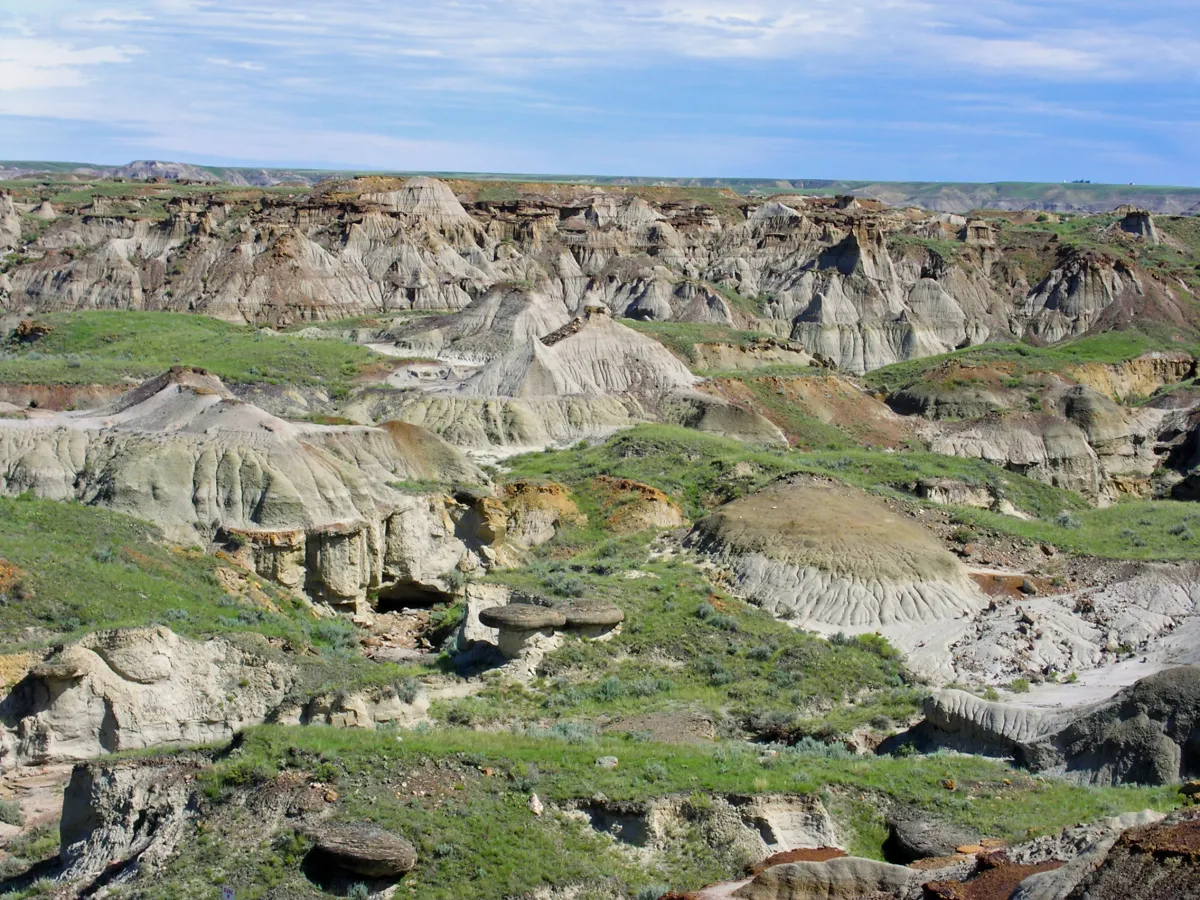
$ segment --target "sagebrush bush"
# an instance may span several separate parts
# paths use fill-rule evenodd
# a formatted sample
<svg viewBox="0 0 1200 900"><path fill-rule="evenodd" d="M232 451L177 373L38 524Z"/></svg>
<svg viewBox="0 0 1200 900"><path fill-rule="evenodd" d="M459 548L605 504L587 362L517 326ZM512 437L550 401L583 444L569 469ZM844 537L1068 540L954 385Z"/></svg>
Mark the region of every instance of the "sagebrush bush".
<svg viewBox="0 0 1200 900"><path fill-rule="evenodd" d="M24 826L25 818L20 806L16 801L8 800L0 800L0 822L14 826Z"/></svg>

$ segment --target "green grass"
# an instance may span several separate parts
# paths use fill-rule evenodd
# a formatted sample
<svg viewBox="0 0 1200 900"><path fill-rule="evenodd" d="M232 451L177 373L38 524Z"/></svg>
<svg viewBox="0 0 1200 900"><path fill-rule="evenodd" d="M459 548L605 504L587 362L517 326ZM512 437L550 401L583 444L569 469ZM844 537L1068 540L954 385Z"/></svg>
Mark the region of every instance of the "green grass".
<svg viewBox="0 0 1200 900"><path fill-rule="evenodd" d="M881 639L870 636L829 642L786 625L762 610L714 589L694 566L676 559L651 559L645 534L605 540L589 529L569 530L538 552L539 558L521 569L496 574L490 579L533 594L564 599L576 596L610 600L626 612L621 633L605 643L568 638L565 645L547 656L542 665L545 675L528 687L498 682L474 697L438 708L434 712L445 722L478 725L534 721L617 719L640 714L703 711L733 733L792 739L807 735L831 739L874 721L874 728L909 721L923 692L908 676L898 653Z"/></svg>
<svg viewBox="0 0 1200 900"><path fill-rule="evenodd" d="M265 335L248 326L239 326L197 315L130 311L93 311L51 314L37 319L53 326L54 332L32 345L7 344L0 353L0 382L54 384L114 383L156 375L175 365L201 366L229 382L320 386L334 391L345 390L353 378L380 357L363 347L337 340L306 339L280 335Z"/></svg>
<svg viewBox="0 0 1200 900"><path fill-rule="evenodd" d="M1018 343L988 343L958 351L894 364L872 371L865 376L866 383L877 390L890 392L920 381L936 368L949 361L972 365L1003 365L1011 367L1013 375L1019 376L1042 372L1059 372L1071 366L1089 363L1114 364L1135 358L1153 350L1172 349L1196 352L1200 347L1192 343L1174 343L1163 337L1136 331L1123 331L1107 333L1066 342L1050 347L1039 347Z"/></svg>
<svg viewBox="0 0 1200 900"><path fill-rule="evenodd" d="M796 470L795 455L781 449L761 449L730 439L673 426L640 426L624 432L601 444L567 450L542 452L519 456L505 462L513 476L531 478L543 477L574 485L599 475L625 477L657 487L669 494L693 517L721 502L737 497L766 483L772 478Z"/></svg>
<svg viewBox="0 0 1200 900"><path fill-rule="evenodd" d="M818 417L804 411L803 407L781 395L778 384L771 375L765 380L750 374L734 379L742 382L753 396L756 403L784 432L793 446L808 450L824 450L847 449L859 446L860 442L837 426L824 422Z"/></svg>
<svg viewBox="0 0 1200 900"><path fill-rule="evenodd" d="M600 474L624 477L647 483L667 492L693 517L702 515L714 506L753 491L781 475L799 472L828 475L855 486L894 495L904 494L903 488L922 478L955 478L974 485L989 484L1015 504L1033 514L1052 516L1065 509L1084 509L1087 503L1076 493L1053 488L982 461L922 452L887 452L852 449L806 452L754 448L735 440L670 426L639 426L598 445L519 456L507 462L514 477L546 477L575 486Z"/></svg>
<svg viewBox="0 0 1200 900"><path fill-rule="evenodd" d="M823 475L878 493L910 499L909 488L922 478L953 478L974 486L986 485L997 495L1037 518L1028 521L982 510L958 509L955 516L996 533L1049 544L1078 553L1112 559L1187 560L1200 558L1200 515L1193 504L1169 501L1128 501L1103 509L1093 509L1081 495L1026 478L982 461L924 452L888 452L854 449L806 452L753 448L734 440L669 426L639 426L597 445L521 456L508 461L513 475L525 478L545 477L578 487L599 474L626 477L655 486L672 496L695 519L718 505L760 488L781 475L801 472ZM1081 527L1065 527L1055 521L1064 510L1076 516Z"/></svg>
<svg viewBox="0 0 1200 900"><path fill-rule="evenodd" d="M1048 543L1063 549L1101 558L1147 560L1200 560L1200 513L1194 503L1140 500L1121 502L1104 509L1079 508L1071 514L1075 519L1068 525L1045 519L1025 521L981 510L962 509L956 512L956 517L969 524L1032 541Z"/></svg>
<svg viewBox="0 0 1200 900"><path fill-rule="evenodd" d="M417 848L418 866L401 881L401 893L433 900L501 900L549 886L581 885L587 898L626 896L653 882L684 891L739 875L742 861L705 842L698 824L712 794L810 793L822 795L854 851L880 859L883 832L876 821L887 800L920 809L987 835L1016 841L1108 815L1148 808L1168 810L1179 802L1174 788L1085 788L1051 780L1036 780L994 761L964 756L835 759L821 752L784 751L767 766L758 761L759 750L744 745L670 746L620 739L569 741L555 738L450 729L391 733L265 726L253 729L201 779L206 788L202 825L154 878L116 892L117 897L161 898L202 895L216 884L233 886L240 898L321 896L298 870L308 843L287 830L271 836L242 802L227 802L242 791L268 787L281 771L316 773L333 780L341 798L331 809L333 822L374 823L408 839ZM596 836L583 823L558 816L553 807L602 795L612 802L636 802L682 794L694 819L669 852L644 861L619 852L609 839ZM549 808L539 819L528 811L529 794L536 793ZM433 775L433 793L416 797L406 787L415 776L426 789ZM605 754L619 757L617 769L599 769L594 761Z"/></svg>
<svg viewBox="0 0 1200 900"><path fill-rule="evenodd" d="M298 669L297 698L397 684L423 670L370 661L359 655L358 630L347 621L316 620L304 601L267 581L249 577L257 587L248 595L232 596L215 572L225 564L213 556L165 545L154 526L115 512L68 502L22 498L0 498L0 632L0 651L62 643L96 630L161 624L189 637L254 635L285 640L296 651L285 658ZM317 655L305 654L306 647L321 651ZM256 642L258 651L267 651L266 643Z"/></svg>
<svg viewBox="0 0 1200 900"><path fill-rule="evenodd" d="M300 614L290 598L267 583L259 582L284 614L252 609L253 604L230 597L214 574L219 562L201 553L170 548L160 543L157 528L125 515L74 503L21 498L0 498L0 557L23 572L4 594L0 612L0 642L6 645L20 643L21 630L31 626L76 635L97 629L140 626L157 620L184 634L201 635L223 632L251 631L274 636L301 638L306 614Z"/></svg>
<svg viewBox="0 0 1200 900"><path fill-rule="evenodd" d="M756 339L775 336L763 332L743 331L720 325L695 323L646 321L630 319L620 319L621 323L658 341L686 362L694 363L696 359L695 344L702 343L732 344L741 347L749 346Z"/></svg>
<svg viewBox="0 0 1200 900"><path fill-rule="evenodd" d="M887 240L889 251L902 255L911 250L915 250L929 252L948 263L953 262L956 256L966 248L965 244L954 240L931 238L926 238L907 234L898 233L889 235Z"/></svg>
<svg viewBox="0 0 1200 900"><path fill-rule="evenodd" d="M928 452L905 452L889 453L865 450L799 454L802 471L830 476L846 483L879 493L907 497L907 487L922 479L955 479L973 486L988 486L996 495L1011 501L1017 508L1037 516L1052 517L1064 510L1082 510L1090 508L1085 499L1077 493L1053 487L1008 471L981 460L947 456ZM1004 523L1013 517L997 516Z"/></svg>
<svg viewBox="0 0 1200 900"><path fill-rule="evenodd" d="M693 368L693 373L706 378L742 380L748 381L763 378L781 378L822 377L828 374L828 370L820 367L779 363L781 364L769 364L747 369L727 369L721 370Z"/></svg>

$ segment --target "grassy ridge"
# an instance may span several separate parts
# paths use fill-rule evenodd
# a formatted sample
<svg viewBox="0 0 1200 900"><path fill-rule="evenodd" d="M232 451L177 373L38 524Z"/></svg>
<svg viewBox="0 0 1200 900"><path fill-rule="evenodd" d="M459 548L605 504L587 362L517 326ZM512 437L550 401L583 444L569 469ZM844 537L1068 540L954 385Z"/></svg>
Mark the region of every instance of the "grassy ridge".
<svg viewBox="0 0 1200 900"><path fill-rule="evenodd" d="M138 898L201 896L215 884L232 885L240 898L321 896L298 870L308 843L289 832L259 842L244 839L260 825L243 805L223 803L233 790L268 785L283 771L317 772L342 795L332 812L334 821L375 823L409 839L417 849L418 866L403 879L401 890L428 900L500 900L550 886L581 885L585 899L632 895L651 885L686 890L738 875L744 860L705 841L700 827L709 794L820 793L856 852L881 858L882 810L890 801L925 810L984 834L1016 840L1103 816L1147 808L1170 809L1179 795L1171 788L1083 788L1055 781L1036 781L997 762L962 756L836 759L816 748L787 749L764 765L757 749L743 746L668 746L627 740L568 741L557 738L458 730L416 731L395 734L267 726L254 729L203 778L209 797L204 826L150 883L139 885ZM531 792L552 805L603 795L612 801L640 801L680 794L695 818L692 827L681 830L667 853L637 861L579 821L548 811L539 819L527 809ZM613 754L621 761L616 769L597 768L597 757ZM420 796L408 789L415 783L430 791Z"/></svg>
<svg viewBox="0 0 1200 900"><path fill-rule="evenodd" d="M0 558L20 570L0 595L0 643L15 643L24 627L41 627L76 635L98 629L139 626L158 620L182 633L197 635L234 631L253 631L274 636L297 637L301 631L296 616L258 611L250 615L250 606L230 596L214 573L220 563L200 552L171 549L160 543L157 528L119 513L65 502L0 497ZM285 610L294 605L267 582L260 585Z"/></svg>
<svg viewBox="0 0 1200 900"><path fill-rule="evenodd" d="M173 365L202 366L230 383L269 383L323 387L336 391L346 389L352 379L379 357L364 347L338 340L309 339L260 333L254 329L192 314L125 311L92 311L50 314L37 320L55 327L51 334L30 345L7 343L0 352L0 382L48 384L108 384L157 375Z"/></svg>
<svg viewBox="0 0 1200 900"><path fill-rule="evenodd" d="M1126 361L1155 350L1178 349L1195 353L1200 350L1200 344L1174 344L1161 338L1136 331L1107 332L1048 347L1040 347L1019 343L988 343L957 351L894 364L870 372L864 378L868 385L878 390L890 392L922 380L933 370L950 361L973 365L996 365L1006 367L1016 376L1045 372L1060 372L1072 366L1088 363L1114 364Z"/></svg>
<svg viewBox="0 0 1200 900"><path fill-rule="evenodd" d="M736 330L723 325L666 321L647 321L631 319L620 319L622 324L658 341L686 362L693 364L696 360L695 344L703 343L732 344L741 347L749 346L756 339L775 336L762 332Z"/></svg>
<svg viewBox="0 0 1200 900"><path fill-rule="evenodd" d="M781 475L799 472L828 475L859 487L899 495L896 489L922 478L955 478L973 484L990 484L1021 508L1040 515L1054 515L1064 509L1083 509L1087 503L1077 494L1036 482L982 461L922 452L897 452L843 449L826 451L799 452L751 447L736 440L677 427L642 425L595 446L519 456L508 462L514 476L546 477L572 484L600 475L626 477L652 485L672 495L694 518L715 506L756 489Z"/></svg>
<svg viewBox="0 0 1200 900"><path fill-rule="evenodd" d="M1194 504L1166 501L1129 501L1094 510L1081 495L1044 484L981 461L923 452L888 452L863 450L801 452L754 448L733 440L668 426L640 426L597 445L516 457L509 462L514 476L545 477L576 485L600 474L636 479L668 492L694 518L719 504L751 492L782 475L800 472L827 476L874 492L911 499L908 489L920 478L952 478L974 485L986 485L996 494L1038 518L1028 521L975 509L956 509L957 518L1000 534L1049 543L1081 554L1118 559L1169 560L1200 560L1200 523Z"/></svg>

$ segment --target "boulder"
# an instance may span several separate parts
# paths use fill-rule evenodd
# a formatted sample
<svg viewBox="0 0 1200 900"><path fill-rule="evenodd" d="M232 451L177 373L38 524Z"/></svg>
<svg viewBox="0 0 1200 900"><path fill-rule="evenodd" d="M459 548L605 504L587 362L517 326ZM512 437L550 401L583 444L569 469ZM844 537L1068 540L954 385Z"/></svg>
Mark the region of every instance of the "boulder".
<svg viewBox="0 0 1200 900"><path fill-rule="evenodd" d="M397 877L409 871L416 865L417 857L413 845L404 839L377 827L327 824L306 832L314 842L314 848L326 862L366 878L388 878Z"/></svg>
<svg viewBox="0 0 1200 900"><path fill-rule="evenodd" d="M626 616L620 608L608 601L579 599L555 608L565 616L565 627L578 633L582 636L594 639L601 639L611 636Z"/></svg>
<svg viewBox="0 0 1200 900"><path fill-rule="evenodd" d="M775 866L760 873L747 885L735 891L732 896L744 900L862 900L866 898L906 898L919 881L919 873L906 867L855 857L841 857L822 862L800 862Z"/></svg>
<svg viewBox="0 0 1200 900"><path fill-rule="evenodd" d="M889 832L883 848L886 858L891 862L906 865L919 860L952 856L958 847L978 844L980 836L964 829L912 811L906 811L889 817L887 824Z"/></svg>
<svg viewBox="0 0 1200 900"><path fill-rule="evenodd" d="M565 628L614 627L625 619L624 612L613 603L603 600L585 600L581 599L556 607L557 611L561 612L565 619Z"/></svg>
<svg viewBox="0 0 1200 900"><path fill-rule="evenodd" d="M523 660L531 669L545 652L553 646L556 638L555 631L566 626L566 617L560 612L545 606L523 603L512 603L508 605L482 610L479 615L481 625L498 629L498 648L506 660Z"/></svg>

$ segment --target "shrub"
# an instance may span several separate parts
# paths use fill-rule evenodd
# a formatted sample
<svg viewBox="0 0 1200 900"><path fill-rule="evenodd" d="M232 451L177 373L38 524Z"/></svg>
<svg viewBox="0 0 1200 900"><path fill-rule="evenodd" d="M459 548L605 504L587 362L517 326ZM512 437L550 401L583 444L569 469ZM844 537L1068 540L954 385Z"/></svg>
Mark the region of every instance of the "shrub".
<svg viewBox="0 0 1200 900"><path fill-rule="evenodd" d="M340 619L323 619L311 626L310 633L313 640L318 643L325 644L336 650L346 650L358 647L358 638L356 629L352 624Z"/></svg>
<svg viewBox="0 0 1200 900"><path fill-rule="evenodd" d="M734 617L724 614L716 614L707 619L708 624L715 628L726 631L733 632L739 631L739 626L737 621Z"/></svg>
<svg viewBox="0 0 1200 900"><path fill-rule="evenodd" d="M669 691L673 685L669 680L663 679L657 679L650 677L643 677L632 682L629 686L629 693L637 697L649 697L660 693Z"/></svg>
<svg viewBox="0 0 1200 900"><path fill-rule="evenodd" d="M418 698L421 687L421 683L416 678L408 677L401 682L396 688L397 696L400 701L407 704L412 704Z"/></svg>
<svg viewBox="0 0 1200 900"><path fill-rule="evenodd" d="M641 888L634 896L633 900L659 900L660 897L669 893L671 889L667 886L659 884L660 885L652 885Z"/></svg>
<svg viewBox="0 0 1200 900"><path fill-rule="evenodd" d="M797 743L784 752L789 756L840 760L854 758L855 754L840 743L826 743L809 736L804 736Z"/></svg>
<svg viewBox="0 0 1200 900"><path fill-rule="evenodd" d="M774 653L774 648L767 644L759 644L747 651L748 658L760 661L767 661Z"/></svg>
<svg viewBox="0 0 1200 900"><path fill-rule="evenodd" d="M1024 678L1016 678L1010 683L1009 688L1013 693L1026 693L1030 691L1030 683L1028 679Z"/></svg>
<svg viewBox="0 0 1200 900"><path fill-rule="evenodd" d="M1069 511L1063 510L1055 518L1054 523L1060 527L1074 530L1082 527L1082 523L1078 516Z"/></svg>
<svg viewBox="0 0 1200 900"><path fill-rule="evenodd" d="M24 825L25 818L20 806L16 801L8 800L0 800L0 822L10 825L19 827Z"/></svg>
<svg viewBox="0 0 1200 900"><path fill-rule="evenodd" d="M665 780L669 775L667 768L662 762L655 760L651 760L646 763L644 769L645 776L649 781L656 782Z"/></svg>
<svg viewBox="0 0 1200 900"><path fill-rule="evenodd" d="M366 884L360 882L352 885L347 891L346 896L350 900L369 900L372 893L370 889Z"/></svg>
<svg viewBox="0 0 1200 900"><path fill-rule="evenodd" d="M549 730L549 735L570 744L587 744L595 740L596 734L595 728L589 724L569 721L556 723Z"/></svg>
<svg viewBox="0 0 1200 900"><path fill-rule="evenodd" d="M543 579L543 583L553 594L564 597L583 597L587 587L580 578L559 573L552 573Z"/></svg>
<svg viewBox="0 0 1200 900"><path fill-rule="evenodd" d="M626 695L627 691L625 685L619 677L614 675L607 678L596 685L593 692L595 699L600 702L610 702L621 698Z"/></svg>
<svg viewBox="0 0 1200 900"><path fill-rule="evenodd" d="M706 601L702 601L697 607L695 611L695 616L700 620L705 621L717 614L715 608Z"/></svg>

